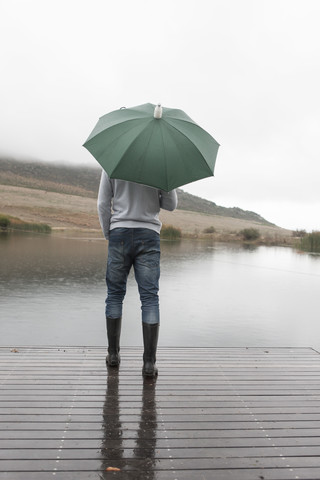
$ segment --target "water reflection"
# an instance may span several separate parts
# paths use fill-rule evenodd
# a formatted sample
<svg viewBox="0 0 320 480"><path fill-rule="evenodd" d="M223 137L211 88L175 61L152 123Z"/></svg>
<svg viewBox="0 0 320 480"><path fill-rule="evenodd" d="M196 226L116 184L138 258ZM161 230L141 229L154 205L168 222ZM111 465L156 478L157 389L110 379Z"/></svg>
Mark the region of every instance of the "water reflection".
<svg viewBox="0 0 320 480"><path fill-rule="evenodd" d="M156 463L156 457L155 459L157 436L156 438L157 426L158 426L157 419L156 403L155 396L156 378L150 379L152 378L143 380L142 403L139 426L136 441L136 446L134 449L134 457L139 459L139 464L141 465L140 470L144 472L148 471L148 479L153 480L154 478L154 470Z"/></svg>
<svg viewBox="0 0 320 480"><path fill-rule="evenodd" d="M162 241L160 292L161 320L159 346L312 346L319 349L320 327L317 316L320 309L319 283L320 273L320 257L297 252L290 248L270 247L244 248L241 244L225 245L201 240L184 240L180 242ZM74 239L45 235L38 236L21 234L0 236L1 265L0 272L0 298L1 306L0 341L2 345L106 345L104 302L106 294L105 269L107 254L107 243L102 239ZM123 346L142 346L140 301L133 273L129 277L123 317L123 330L121 342Z"/></svg>
<svg viewBox="0 0 320 480"><path fill-rule="evenodd" d="M119 384L119 377L118 370L113 368L108 367L107 386L105 401L103 409L103 430L104 434L101 452L102 452L102 471L106 471L109 466L120 468L122 471L126 463L123 460L123 431L122 424L120 420Z"/></svg>
<svg viewBox="0 0 320 480"><path fill-rule="evenodd" d="M117 369L108 367L107 387L105 401L103 409L103 430L104 434L101 451L102 457L101 468L102 472L106 472L109 467L118 468L123 474L128 473L131 480L141 480L141 471L146 479L153 480L155 477L154 469L156 464L156 449L157 416L155 395L156 387L156 379L143 379L142 400L139 423L137 432L132 431L131 436L135 438L135 446L132 450L126 447L127 437L124 436L124 431L128 432L128 426L122 424L121 417L121 408L119 396L119 374ZM105 476L110 475L110 471ZM127 478L122 475L121 478Z"/></svg>
<svg viewBox="0 0 320 480"><path fill-rule="evenodd" d="M15 234L0 238L1 264L0 285L7 286L13 284L31 288L36 284L44 285L77 283L78 284L96 283L104 280L106 259L106 243L102 241L74 241L48 235L36 236L25 234Z"/></svg>

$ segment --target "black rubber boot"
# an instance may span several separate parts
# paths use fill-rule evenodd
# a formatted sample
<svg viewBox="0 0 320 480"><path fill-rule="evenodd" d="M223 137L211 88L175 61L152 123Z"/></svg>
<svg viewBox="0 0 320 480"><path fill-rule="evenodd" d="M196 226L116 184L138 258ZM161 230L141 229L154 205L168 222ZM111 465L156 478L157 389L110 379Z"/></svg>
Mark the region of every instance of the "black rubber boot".
<svg viewBox="0 0 320 480"><path fill-rule="evenodd" d="M121 317L115 319L107 317L106 321L107 325L108 349L108 354L106 358L106 362L108 366L113 367L118 367L120 363L120 353L119 355L120 347L121 320Z"/></svg>
<svg viewBox="0 0 320 480"><path fill-rule="evenodd" d="M142 323L143 329L144 355L143 353L143 366L142 373L144 377L154 377L158 375L158 371L155 365L156 361L156 353L158 340L159 330L159 324L150 324Z"/></svg>

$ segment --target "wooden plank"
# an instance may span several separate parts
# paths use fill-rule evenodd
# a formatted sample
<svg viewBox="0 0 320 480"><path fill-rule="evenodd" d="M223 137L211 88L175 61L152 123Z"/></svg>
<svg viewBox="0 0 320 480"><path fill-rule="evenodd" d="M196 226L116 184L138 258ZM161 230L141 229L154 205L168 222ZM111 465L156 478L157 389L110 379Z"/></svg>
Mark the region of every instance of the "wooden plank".
<svg viewBox="0 0 320 480"><path fill-rule="evenodd" d="M211 413L210 409L202 408L195 412L194 409L186 409L185 413L183 409L175 408L168 411L161 409L160 413L163 421L170 423L174 422L177 423L204 422L211 423L248 423L258 421L262 423L275 422L281 422L304 423L312 421L314 427L320 426L320 414L311 413L311 414L304 413L300 414L296 413L263 413L255 415L249 412L241 414L221 414L212 409L216 413ZM49 418L54 422L63 422L67 417L72 415L74 422L87 423L87 422L98 423L108 419L108 416L112 417L114 412L101 413L101 409L79 409L71 407L64 409L47 408L37 409L29 408L3 409L3 413L0 414L0 423L9 421L18 422L44 422ZM136 411L127 410L119 415L121 422L139 422L141 415L138 408Z"/></svg>
<svg viewBox="0 0 320 480"><path fill-rule="evenodd" d="M214 478L211 470L184 470L180 470L178 473L174 471L154 471L144 470L142 477L141 472L132 470L128 471L123 470L120 477L119 472L115 472L114 478L121 478L121 480L141 480L142 478L160 480L194 480L198 478L202 480L238 480L255 480L259 479L272 480L290 480L298 478L302 480L319 480L320 476L320 469L314 468L309 468L295 469L294 476L291 469L268 469L250 468L252 469L230 470L226 469L220 470L214 470ZM52 480L52 478L60 480L76 480L75 472L59 471L53 473L49 472L13 472L10 476L10 480ZM82 473L78 478L82 480L106 480L111 478L111 472L87 471ZM7 473L0 474L0 480L8 480Z"/></svg>
<svg viewBox="0 0 320 480"><path fill-rule="evenodd" d="M272 458L285 457L290 464L291 459L302 457L304 462L308 463L307 457L318 457L320 452L320 446L309 445L307 446L287 446L273 445L266 442L265 446L258 447L254 446L228 447L222 446L218 447L214 446L186 446L182 441L178 447L173 447L168 450L167 445L160 447L156 441L157 459L166 459L171 456L172 458L180 460L194 458L198 462L203 459L245 459L257 458L265 460ZM135 445L128 447L124 446L121 439L113 439L97 447L72 447L66 448L65 443L61 444L61 440L56 442L56 445L52 448L3 448L0 452L0 466L2 461L11 460L28 460L32 459L41 460L55 460L60 449L58 456L63 460L79 460L83 459L92 460L101 460L101 457L109 456L115 459L119 454L121 446L121 458L143 458L146 456L152 457L154 454L154 448L149 440L140 438L139 442L135 441ZM319 459L317 465L320 466ZM306 450L308 453L306 458Z"/></svg>
<svg viewBox="0 0 320 480"><path fill-rule="evenodd" d="M265 447L268 449L274 445L278 447L302 447L312 446L319 448L319 437L277 437L279 438L262 436L247 437L241 436L235 437L201 438L189 438L188 432L184 437L178 438L170 438L170 449L185 448L187 449L196 448L210 449L227 447L232 448L238 447L240 448L249 447L253 449L257 447ZM0 439L0 449L10 450L21 449L56 449L61 439L61 435L54 437L50 434L45 439L36 437L34 438L23 438L20 433L18 438L7 438L3 440ZM103 441L104 448L108 442L108 447L113 447L116 439L116 435L107 439L102 435L96 438L71 438L70 435L64 441L64 449L100 449ZM130 437L121 438L122 449L131 449L136 447L137 441L136 435L133 431ZM168 448L168 440L157 436L157 448L161 449ZM312 451L308 449L308 455ZM147 440L149 436L143 437Z"/></svg>
<svg viewBox="0 0 320 480"><path fill-rule="evenodd" d="M193 441L195 439L245 439L260 439L271 438L284 441L287 439L290 445L291 439L301 439L301 441L306 441L314 439L318 442L320 435L320 429L313 428L305 429L297 429L293 428L287 429L279 429L275 428L267 432L259 428L244 430L240 429L191 430L186 429L182 430L177 429L172 431L164 430L157 430L157 436L158 442L162 439L181 439ZM4 440L13 439L16 441L20 439L45 439L50 440L62 437L65 425L53 424L53 426L46 424L38 424L33 429L28 426L27 430L18 424L15 427L9 428L11 424L8 424L6 429L0 430L0 438ZM100 439L105 438L106 434L101 425L97 424L95 429L83 429L81 424L78 424L71 429L71 425L66 429L68 433L67 438L72 440L75 439ZM137 430L128 428L122 431L122 439L134 439L137 435ZM154 431L150 433L147 429L144 433L145 438L149 438L151 434L154 435ZM109 436L112 439L112 430ZM116 435L116 429L114 434Z"/></svg>
<svg viewBox="0 0 320 480"><path fill-rule="evenodd" d="M245 415L290 415L294 414L298 420L297 414L304 415L303 419L307 419L306 415L311 416L316 420L319 413L320 404L310 405L302 405L298 403L293 405L279 404L261 406L253 405L248 406L246 403L240 402L230 405L225 405L225 402L197 401L184 400L179 402L170 403L170 401L159 401L158 406L162 414L172 415L176 415L178 410L179 414L197 415L202 413L216 415L226 415L230 416L242 414ZM1 414L8 413L12 414L21 413L40 413L44 410L51 414L68 414L70 411L70 404L72 401L73 415L79 415L87 413L91 415L99 415L103 406L103 401L99 402L93 401L81 401L69 399L70 401L59 402L45 401L38 402L34 401L26 402L0 402ZM129 401L123 401L122 414L126 415L131 414L139 415L143 404L139 401Z"/></svg>
<svg viewBox="0 0 320 480"><path fill-rule="evenodd" d="M289 459L279 456L253 458L203 458L199 459L195 458L177 458L171 459L168 451L168 458L161 458L145 457L144 455L151 452L140 452L136 458L131 458L121 457L113 455L108 458L102 456L98 459L65 459L61 458L57 460L53 459L38 459L34 458L17 460L0 460L0 472L24 472L29 471L53 472L55 468L61 471L75 471L79 472L100 470L105 471L108 465L117 466L122 470L138 470L142 476L145 471L150 469L155 471L164 470L172 471L187 470L197 471L200 475L202 470L211 470L214 476L215 470L226 469L238 469L236 470L255 468L292 469L304 467L305 468L315 468L320 469L320 459L317 457L290 457ZM291 479L295 478L293 473Z"/></svg>
<svg viewBox="0 0 320 480"><path fill-rule="evenodd" d="M276 429L296 429L297 432L300 429L320 429L320 424L311 421L305 422L299 422L293 423L289 421L285 422L281 421L273 422L202 422L193 421L195 422L166 422L162 427L169 431L184 430L195 430L200 429L204 431L221 430L228 430L232 431L236 429L249 430L255 430L259 428L266 431ZM43 425L46 430L55 430L59 429L63 431L68 424L68 430L80 430L84 431L89 430L101 429L101 421L95 422L77 421L66 418L63 421L54 420L38 421L31 422L27 421L23 422L21 420L4 422L0 425L1 430L39 429L39 425ZM135 430L140 427L138 422L127 422L125 423L121 421L121 428Z"/></svg>

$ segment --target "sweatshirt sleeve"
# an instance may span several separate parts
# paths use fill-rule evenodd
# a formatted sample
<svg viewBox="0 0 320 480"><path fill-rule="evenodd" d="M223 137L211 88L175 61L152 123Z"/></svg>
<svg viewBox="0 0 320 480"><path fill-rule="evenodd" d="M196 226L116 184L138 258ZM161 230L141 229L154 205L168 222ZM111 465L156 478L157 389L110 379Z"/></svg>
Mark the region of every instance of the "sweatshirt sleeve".
<svg viewBox="0 0 320 480"><path fill-rule="evenodd" d="M105 171L102 171L98 195L97 206L99 219L102 230L104 235L107 240L109 236L110 221L111 217L111 206L113 194L112 187L110 180L108 176Z"/></svg>
<svg viewBox="0 0 320 480"><path fill-rule="evenodd" d="M176 209L178 203L176 190L173 190L169 192L166 192L162 190L160 190L160 208L170 211L172 211Z"/></svg>

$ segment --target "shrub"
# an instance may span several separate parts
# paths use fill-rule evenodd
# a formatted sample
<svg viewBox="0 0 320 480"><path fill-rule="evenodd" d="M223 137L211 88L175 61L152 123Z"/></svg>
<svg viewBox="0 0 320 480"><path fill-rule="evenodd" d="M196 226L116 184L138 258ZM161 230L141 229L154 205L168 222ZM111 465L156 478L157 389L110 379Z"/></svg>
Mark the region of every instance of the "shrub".
<svg viewBox="0 0 320 480"><path fill-rule="evenodd" d="M300 240L300 248L305 251L320 253L320 231L313 231L312 233L308 234Z"/></svg>
<svg viewBox="0 0 320 480"><path fill-rule="evenodd" d="M0 228L3 229L8 229L11 223L9 218L7 216L0 214Z"/></svg>
<svg viewBox="0 0 320 480"><path fill-rule="evenodd" d="M215 229L213 226L212 226L205 228L203 231L203 232L208 234L215 233L216 230Z"/></svg>
<svg viewBox="0 0 320 480"><path fill-rule="evenodd" d="M182 234L180 229L175 227L171 225L163 225L162 229L161 230L161 235L160 233L161 238L169 240L176 240L181 238Z"/></svg>
<svg viewBox="0 0 320 480"><path fill-rule="evenodd" d="M12 224L12 228L16 229L14 230L19 230L28 232L47 233L51 233L51 229L52 230L50 226L46 224L29 223L25 222L27 223L18 223Z"/></svg>
<svg viewBox="0 0 320 480"><path fill-rule="evenodd" d="M307 234L306 230L300 230L298 229L294 231L293 230L292 235L295 237L303 237L307 235Z"/></svg>
<svg viewBox="0 0 320 480"><path fill-rule="evenodd" d="M252 228L246 228L248 229L244 229L239 232L242 235L243 239L247 241L251 241L256 240L260 238L260 233L258 229Z"/></svg>
<svg viewBox="0 0 320 480"><path fill-rule="evenodd" d="M4 230L17 230L29 232L46 233L51 233L52 229L49 225L41 223L29 223L22 220L18 218L1 214L0 215L0 228Z"/></svg>

